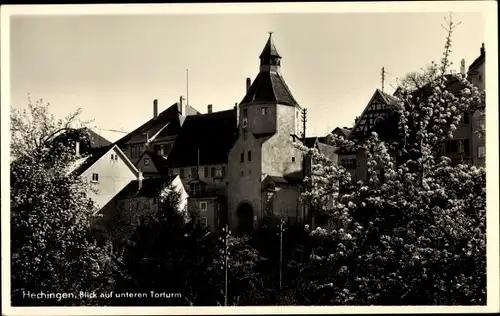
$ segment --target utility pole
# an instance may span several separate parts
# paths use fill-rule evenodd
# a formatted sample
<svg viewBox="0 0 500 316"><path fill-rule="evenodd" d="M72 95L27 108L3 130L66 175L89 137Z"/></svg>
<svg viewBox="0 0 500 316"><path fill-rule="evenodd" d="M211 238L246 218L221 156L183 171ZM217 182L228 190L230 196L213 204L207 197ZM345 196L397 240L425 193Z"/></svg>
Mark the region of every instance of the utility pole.
<svg viewBox="0 0 500 316"><path fill-rule="evenodd" d="M302 139L304 146L305 144L306 134L306 130L307 114L307 110L305 107L302 111L302 120L303 126Z"/></svg>
<svg viewBox="0 0 500 316"><path fill-rule="evenodd" d="M222 227L223 236L220 238L223 242L223 246L221 255L222 257L222 266L224 277L224 306L227 306L228 300L228 270L229 266L228 262L229 252L229 246L228 242L231 232L229 229L227 223L223 229Z"/></svg>
<svg viewBox="0 0 500 316"><path fill-rule="evenodd" d="M281 291L282 287L282 274L283 254L283 232L285 231L284 224L282 217L280 217L280 224L278 225L279 233L278 231L279 239L279 291Z"/></svg>
<svg viewBox="0 0 500 316"><path fill-rule="evenodd" d="M381 82L382 80L381 84L382 82L381 89L383 93L384 91L385 77L386 73L385 71L385 67L382 67L381 76Z"/></svg>

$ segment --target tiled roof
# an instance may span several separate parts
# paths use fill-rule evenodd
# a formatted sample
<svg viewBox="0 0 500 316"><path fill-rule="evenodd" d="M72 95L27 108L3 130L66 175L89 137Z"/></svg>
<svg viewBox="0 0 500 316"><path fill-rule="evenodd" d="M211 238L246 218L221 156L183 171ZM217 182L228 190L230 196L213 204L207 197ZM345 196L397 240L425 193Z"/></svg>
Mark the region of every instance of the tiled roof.
<svg viewBox="0 0 500 316"><path fill-rule="evenodd" d="M143 153L139 158L136 163L136 167L138 165L141 160L143 156L147 154L150 157L153 164L157 170L160 174L164 174L166 175L168 171L167 163L167 159L153 151L146 150Z"/></svg>
<svg viewBox="0 0 500 316"><path fill-rule="evenodd" d="M112 143L94 131L90 129L88 129L88 131L92 139L91 140L91 146L94 147L102 147L111 145Z"/></svg>
<svg viewBox="0 0 500 316"><path fill-rule="evenodd" d="M293 106L298 106L297 100L295 100L282 76L278 72L272 71L261 71L256 77L249 90L243 99L240 104L245 104L254 102L263 103L276 103Z"/></svg>
<svg viewBox="0 0 500 316"><path fill-rule="evenodd" d="M199 153L200 165L228 163L228 154L236 139L237 133L237 119L235 110L222 111L187 117L179 133L172 149L167 159L169 167L196 166L198 161L198 149Z"/></svg>
<svg viewBox="0 0 500 316"><path fill-rule="evenodd" d="M333 146L321 143L322 142L318 142L317 144L319 152L326 157L333 161L336 159L336 148Z"/></svg>
<svg viewBox="0 0 500 316"><path fill-rule="evenodd" d="M157 117L151 119L120 139L116 142L120 147L136 136L139 136L147 132L156 127L158 127L158 130L166 124L169 123L161 132L158 136L159 137L167 135L176 135L181 126L184 119L184 117L178 113L178 107L177 103L169 107L158 115Z"/></svg>
<svg viewBox="0 0 500 316"><path fill-rule="evenodd" d="M158 197L160 193L164 188L168 186L169 182L166 178L146 178L148 179L143 179L141 185L139 185L139 180L133 180L124 188L112 199L116 200L120 200L137 197L150 197L148 198Z"/></svg>
<svg viewBox="0 0 500 316"><path fill-rule="evenodd" d="M480 52L480 56L477 57L469 67L469 72L473 71L475 67L476 67L480 64L485 61L485 51L484 44L483 42Z"/></svg>
<svg viewBox="0 0 500 316"><path fill-rule="evenodd" d="M71 173L75 175L80 175L84 172L111 149L114 145L107 145L109 146L99 147L89 149L89 155L79 166L74 169Z"/></svg>

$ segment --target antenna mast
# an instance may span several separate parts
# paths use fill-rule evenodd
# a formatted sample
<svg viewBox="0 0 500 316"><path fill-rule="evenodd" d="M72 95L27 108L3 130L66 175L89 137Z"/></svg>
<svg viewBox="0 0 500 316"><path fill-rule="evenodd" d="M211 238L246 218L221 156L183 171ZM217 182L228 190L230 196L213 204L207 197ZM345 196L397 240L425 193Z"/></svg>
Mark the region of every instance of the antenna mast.
<svg viewBox="0 0 500 316"><path fill-rule="evenodd" d="M189 105L189 71L190 70L186 69L186 105Z"/></svg>

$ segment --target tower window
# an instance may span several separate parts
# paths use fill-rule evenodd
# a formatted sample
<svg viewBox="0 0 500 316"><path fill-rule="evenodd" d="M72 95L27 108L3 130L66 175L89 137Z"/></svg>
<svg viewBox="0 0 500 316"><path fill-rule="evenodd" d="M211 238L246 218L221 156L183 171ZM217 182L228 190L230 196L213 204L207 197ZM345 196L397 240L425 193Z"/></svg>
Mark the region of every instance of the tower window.
<svg viewBox="0 0 500 316"><path fill-rule="evenodd" d="M267 115L267 107L262 107L261 110L262 115Z"/></svg>
<svg viewBox="0 0 500 316"><path fill-rule="evenodd" d="M295 157L292 157L292 162L295 162Z"/></svg>
<svg viewBox="0 0 500 316"><path fill-rule="evenodd" d="M251 151L248 151L248 155L247 156L249 157L247 158L249 162L252 160Z"/></svg>
<svg viewBox="0 0 500 316"><path fill-rule="evenodd" d="M243 117L247 117L248 115L248 109L244 108L246 109L243 109Z"/></svg>
<svg viewBox="0 0 500 316"><path fill-rule="evenodd" d="M244 153L241 153L240 156L240 163L243 163L244 161Z"/></svg>
<svg viewBox="0 0 500 316"><path fill-rule="evenodd" d="M92 182L99 182L99 175L97 173L93 173L92 176Z"/></svg>

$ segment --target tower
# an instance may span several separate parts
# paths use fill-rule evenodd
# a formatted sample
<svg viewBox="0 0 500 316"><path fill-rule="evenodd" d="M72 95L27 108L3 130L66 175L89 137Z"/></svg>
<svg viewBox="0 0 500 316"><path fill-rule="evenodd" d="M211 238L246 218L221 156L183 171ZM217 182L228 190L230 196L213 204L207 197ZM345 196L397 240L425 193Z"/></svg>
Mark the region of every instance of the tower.
<svg viewBox="0 0 500 316"><path fill-rule="evenodd" d="M246 93L239 105L239 117L238 138L229 154L229 164L228 173L230 178L228 190L228 206L231 225L235 231L247 231L257 225L259 221L265 214L264 206L267 202L263 197L263 181L267 176L280 177L296 172L301 174L302 156L294 145L292 135L298 134L301 108L293 96L281 73L281 56L277 51L271 32L259 57L259 71L253 82L246 80Z"/></svg>

